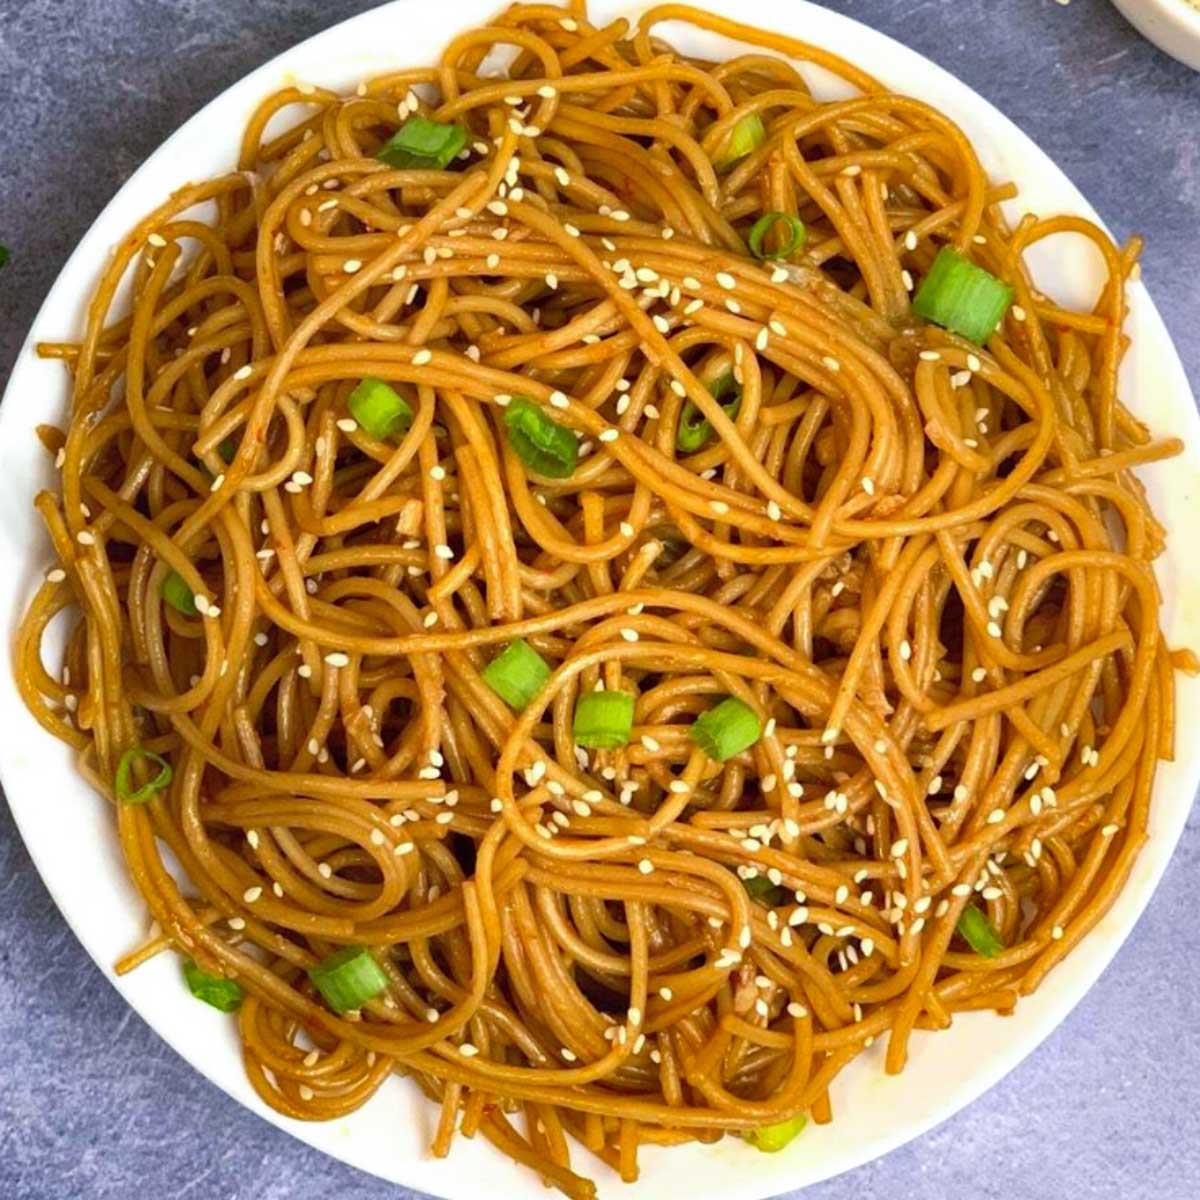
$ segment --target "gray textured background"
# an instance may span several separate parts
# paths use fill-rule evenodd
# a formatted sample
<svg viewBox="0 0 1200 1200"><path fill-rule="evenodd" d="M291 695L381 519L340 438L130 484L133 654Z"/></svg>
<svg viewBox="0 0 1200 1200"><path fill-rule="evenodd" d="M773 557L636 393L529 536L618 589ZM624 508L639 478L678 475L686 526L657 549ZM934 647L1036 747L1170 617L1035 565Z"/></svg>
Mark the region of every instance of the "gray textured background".
<svg viewBox="0 0 1200 1200"><path fill-rule="evenodd" d="M5 806L0 808L0 1200L65 1200L136 1196L244 1200L379 1200L410 1195L321 1156L235 1105L162 1044L107 985L64 925L28 860ZM1200 820L1193 816L1159 893L1111 968L1059 1031L1001 1085L934 1132L883 1160L804 1193L805 1200L888 1197L898 1200L1185 1200L1200 1193L1200 928L1194 900L1200 853ZM111 194L161 140L207 101L271 54L368 6L349 0L0 0L0 235L15 257L0 279L0 381L4 380L35 311L67 256ZM1195 391L1200 386L1200 77L1153 50L1102 0L846 0L831 5L892 34L963 78L1030 133L1082 188L1119 236L1138 231L1149 235L1145 276L1179 345Z"/></svg>

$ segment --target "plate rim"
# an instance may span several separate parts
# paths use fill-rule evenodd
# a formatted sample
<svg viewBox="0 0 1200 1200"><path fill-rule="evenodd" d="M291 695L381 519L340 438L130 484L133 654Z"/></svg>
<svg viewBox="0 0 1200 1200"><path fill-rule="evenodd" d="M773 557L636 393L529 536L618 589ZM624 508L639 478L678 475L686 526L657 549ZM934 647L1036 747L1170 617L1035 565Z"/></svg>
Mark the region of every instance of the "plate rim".
<svg viewBox="0 0 1200 1200"><path fill-rule="evenodd" d="M218 121L223 109L244 111L288 74L288 64L309 57L324 43L345 40L360 29L369 30L418 0L391 1L338 22L268 59L202 105L147 157L101 209L52 283L17 354L0 407L0 443L29 430L19 424L18 397L36 339L50 335L40 328L61 304L72 278L90 261L97 265L108 225L118 222L114 241L160 198L156 192L146 204L129 203L158 167L194 133ZM1116 905L1121 916L1100 952L1091 956L1069 983L1056 990L1047 1012L1025 1022L1008 1054L993 1057L932 1116L873 1138L862 1153L844 1155L784 1187L805 1187L863 1165L921 1137L970 1104L1034 1052L1082 1000L1119 951L1148 906L1177 845L1200 777L1199 757L1191 766L1187 803L1171 810L1171 821L1144 848L1138 862L1149 865L1138 884L1137 902L1121 905L1135 881L1128 880ZM41 879L68 927L125 1002L182 1058L229 1097L307 1145L377 1177L457 1200L476 1194L473 1176L450 1181L427 1157L402 1164L404 1173L382 1170L356 1153L342 1152L312 1124L288 1120L245 1091L239 1094L195 1045L127 981L117 980L91 934L84 932L77 907L52 880L54 875L42 844L9 785L16 774L11 739L0 739L0 778L14 823ZM895 57L895 74L916 66L940 89L953 92L965 111L971 109L1007 144L1015 145L1028 160L1027 173L1046 170L1071 199L1071 211L1105 224L1065 171L993 103L927 56L846 14L803 0L699 0L699 6L750 21L755 10L772 9L773 28L804 26L806 17L820 32L810 40L851 57L856 41ZM1166 357L1162 364L1172 393L1192 402L1185 411L1171 412L1190 433L1189 451L1196 449L1200 428L1190 387L1173 341L1147 291L1140 283L1130 289L1147 336ZM496 10L501 0L471 0L432 20L442 44L466 24L465 9ZM776 1191L781 1182L779 1171L758 1171L759 1183L722 1188L728 1200L757 1200ZM652 4L602 0L592 7L642 12ZM16 693L10 670L0 673L0 696L6 704ZM10 589L19 609L23 595L18 584L3 583L0 603ZM620 1186L612 1195L638 1196L636 1186ZM1153 799L1162 807L1160 772ZM94 800L94 794L80 776L79 788ZM585 1165L590 1174L601 1173L590 1158ZM307 69L304 77L316 80L320 73ZM947 113L958 123L962 113Z"/></svg>

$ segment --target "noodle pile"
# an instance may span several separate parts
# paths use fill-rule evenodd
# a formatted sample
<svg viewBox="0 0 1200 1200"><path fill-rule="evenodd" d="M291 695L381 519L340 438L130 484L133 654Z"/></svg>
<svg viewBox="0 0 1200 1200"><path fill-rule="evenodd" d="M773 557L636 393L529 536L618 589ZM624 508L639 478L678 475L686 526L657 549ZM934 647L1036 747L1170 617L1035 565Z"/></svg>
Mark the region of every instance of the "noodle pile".
<svg viewBox="0 0 1200 1200"><path fill-rule="evenodd" d="M593 1195L573 1141L634 1180L639 1146L715 1140L803 1115L830 1120L830 1082L875 1038L885 1038L887 1070L902 1070L913 1030L946 1028L962 1010L1012 1011L1102 918L1143 846L1156 761L1171 754L1173 657L1159 635L1152 563L1164 540L1130 468L1173 454L1118 402L1125 290L1139 255L1081 218L1025 219L1010 230L970 143L947 117L822 50L674 5L596 28L579 0L566 9L520 4L451 42L438 65L376 77L349 96L293 85L264 100L244 132L237 171L181 190L121 242L92 299L82 343L42 347L71 370L74 397L67 430L41 428L62 486L36 498L58 557L21 627L16 666L25 701L112 803L128 870L158 928L122 971L169 947L246 991L236 1018L252 1085L281 1114L320 1121L356 1110L396 1071L441 1105L434 1153L479 1133L573 1198ZM912 316L912 292L946 244L1013 287L1016 300L985 349ZM1026 249L1060 232L1086 236L1104 257L1108 281L1092 312L1067 312L1036 291L1021 262ZM503 417L520 396L581 437L578 467L565 479L534 475L514 450ZM371 948L388 986L359 1010L332 1012L306 972L343 945ZM467 127L467 146L447 169L390 168L376 152L414 114ZM636 697L630 744L591 752L572 741L576 699L600 688ZM755 710L763 735L721 763L688 737L695 718L729 695ZM481 677L490 660L520 638L554 669L534 701L515 712ZM348 397L365 376L385 380L412 408L408 431L377 441L348 414ZM751 52L720 65L681 57L655 31L677 19L748 42ZM764 263L747 251L748 230L767 211L797 215L808 231L804 250ZM143 803L121 802L113 775L131 747L171 766L172 780ZM827 67L856 89L851 100L817 101L792 61ZM767 138L736 163L721 162L733 130L758 113ZM42 639L63 610L71 616L60 676L42 665ZM957 933L973 905L1004 944L988 957ZM677 427L689 402L713 432L695 453L677 450ZM195 595L195 616L162 600L171 572ZM728 373L741 404L720 405L708 385Z"/></svg>

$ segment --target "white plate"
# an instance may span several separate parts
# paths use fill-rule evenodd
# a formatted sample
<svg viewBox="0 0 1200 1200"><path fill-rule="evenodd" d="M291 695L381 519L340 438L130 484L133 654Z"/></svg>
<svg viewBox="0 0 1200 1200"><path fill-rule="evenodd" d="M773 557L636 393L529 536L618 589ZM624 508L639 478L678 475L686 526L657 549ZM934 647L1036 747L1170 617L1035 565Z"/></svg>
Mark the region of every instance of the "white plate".
<svg viewBox="0 0 1200 1200"><path fill-rule="evenodd" d="M264 1107L245 1080L231 1021L195 1003L180 983L177 959L169 954L119 981L110 964L142 938L146 915L125 874L108 812L74 772L69 753L30 719L5 670L0 675L0 770L17 823L44 881L79 939L125 998L175 1049L229 1095L315 1147L378 1176L456 1200L476 1200L483 1177L494 1200L540 1194L536 1180L482 1143L459 1140L449 1160L434 1160L426 1153L435 1110L406 1082L392 1080L362 1111L326 1125L292 1122ZM751 1200L795 1189L854 1167L917 1136L970 1102L1033 1050L1081 998L1115 953L1150 898L1183 826L1200 774L1200 738L1182 737L1178 762L1160 768L1151 816L1151 839L1111 914L1010 1020L981 1014L959 1017L951 1031L914 1038L910 1068L898 1079L883 1076L879 1045L847 1069L834 1088L835 1123L811 1128L784 1153L767 1157L730 1138L713 1147L644 1152L642 1182L632 1192L582 1149L576 1156L581 1169L598 1177L602 1198L687 1194L691 1199ZM33 341L73 336L81 329L85 301L110 249L140 217L181 184L231 169L242 124L260 98L288 81L307 80L340 89L383 70L433 61L454 32L490 18L498 0L461 0L438 11L402 0L357 17L318 35L249 75L190 120L122 188L75 251L40 312L0 409L0 605L11 632L48 558L48 544L31 504L35 489L51 484L50 462L31 431L36 422L62 420L67 389L63 367L35 359ZM892 85L941 107L967 130L993 176L1019 182L1023 204L1040 213L1070 211L1098 219L1080 193L1029 139L970 89L912 51L848 18L800 0L709 0L711 9L832 48ZM1145 474L1151 500L1171 534L1175 555L1159 565L1169 643L1200 646L1200 556L1185 552L1199 516L1200 425L1180 362L1145 290L1131 288L1133 346L1122 370L1123 397L1157 434L1183 436L1188 453ZM1058 297L1089 303L1097 288L1098 262L1082 245L1061 239L1038 252L1040 285ZM675 27L665 30L685 49L726 58L736 46ZM1200 683L1179 679L1179 728L1194 729L1200 721ZM593 0L597 18L639 11L619 0Z"/></svg>

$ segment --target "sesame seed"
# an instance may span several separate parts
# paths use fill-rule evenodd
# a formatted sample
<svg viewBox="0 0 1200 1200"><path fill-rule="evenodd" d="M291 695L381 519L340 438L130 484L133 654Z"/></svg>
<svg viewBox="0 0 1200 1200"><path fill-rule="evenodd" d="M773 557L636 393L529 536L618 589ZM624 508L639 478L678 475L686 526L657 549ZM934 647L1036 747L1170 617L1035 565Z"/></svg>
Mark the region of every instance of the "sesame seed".
<svg viewBox="0 0 1200 1200"><path fill-rule="evenodd" d="M904 242L905 248L910 251L915 250L918 244L918 237L914 230L910 230L905 233Z"/></svg>
<svg viewBox="0 0 1200 1200"><path fill-rule="evenodd" d="M243 896L244 903L254 903L262 897L263 889L261 886L252 886L244 891Z"/></svg>
<svg viewBox="0 0 1200 1200"><path fill-rule="evenodd" d="M1000 809L995 809L987 816L987 824L997 824L1003 821L1005 816L1004 810Z"/></svg>
<svg viewBox="0 0 1200 1200"><path fill-rule="evenodd" d="M612 443L619 439L619 430L615 428L611 427L602 431L598 436L598 440L603 443Z"/></svg>
<svg viewBox="0 0 1200 1200"><path fill-rule="evenodd" d="M329 665L335 667L343 667L348 666L350 661L349 657L346 653L334 651L325 655L323 660Z"/></svg>
<svg viewBox="0 0 1200 1200"><path fill-rule="evenodd" d="M825 367L832 372L838 372L841 365L839 361L831 356L823 356L821 360Z"/></svg>
<svg viewBox="0 0 1200 1200"><path fill-rule="evenodd" d="M76 540L82 545L87 546L91 546L95 545L95 537L89 530L82 530L76 536Z"/></svg>
<svg viewBox="0 0 1200 1200"><path fill-rule="evenodd" d="M903 640L899 646L899 656L901 660L906 662L912 659L912 649L910 644L907 640Z"/></svg>
<svg viewBox="0 0 1200 1200"><path fill-rule="evenodd" d="M620 630L621 636L624 640L632 643L638 641L639 636L636 630L627 627Z"/></svg>
<svg viewBox="0 0 1200 1200"><path fill-rule="evenodd" d="M873 480L869 477L863 477L861 481L861 485L864 491L869 495L874 495L875 491L875 485Z"/></svg>
<svg viewBox="0 0 1200 1200"><path fill-rule="evenodd" d="M734 290L736 287L736 280L734 276L727 272L716 272L715 279L719 286L727 290Z"/></svg>
<svg viewBox="0 0 1200 1200"><path fill-rule="evenodd" d="M1052 928L1051 935L1054 940L1061 940L1064 935L1064 930L1060 925L1056 925Z"/></svg>
<svg viewBox="0 0 1200 1200"><path fill-rule="evenodd" d="M427 349L421 349L412 355L412 364L418 366L428 364L432 359L432 352Z"/></svg>
<svg viewBox="0 0 1200 1200"><path fill-rule="evenodd" d="M1013 305L1010 311L1015 320L1019 322L1024 322L1027 316L1026 312L1022 306L1018 305Z"/></svg>
<svg viewBox="0 0 1200 1200"><path fill-rule="evenodd" d="M668 789L671 793L678 794L689 794L692 786L685 781L680 779L675 779L670 782Z"/></svg>

